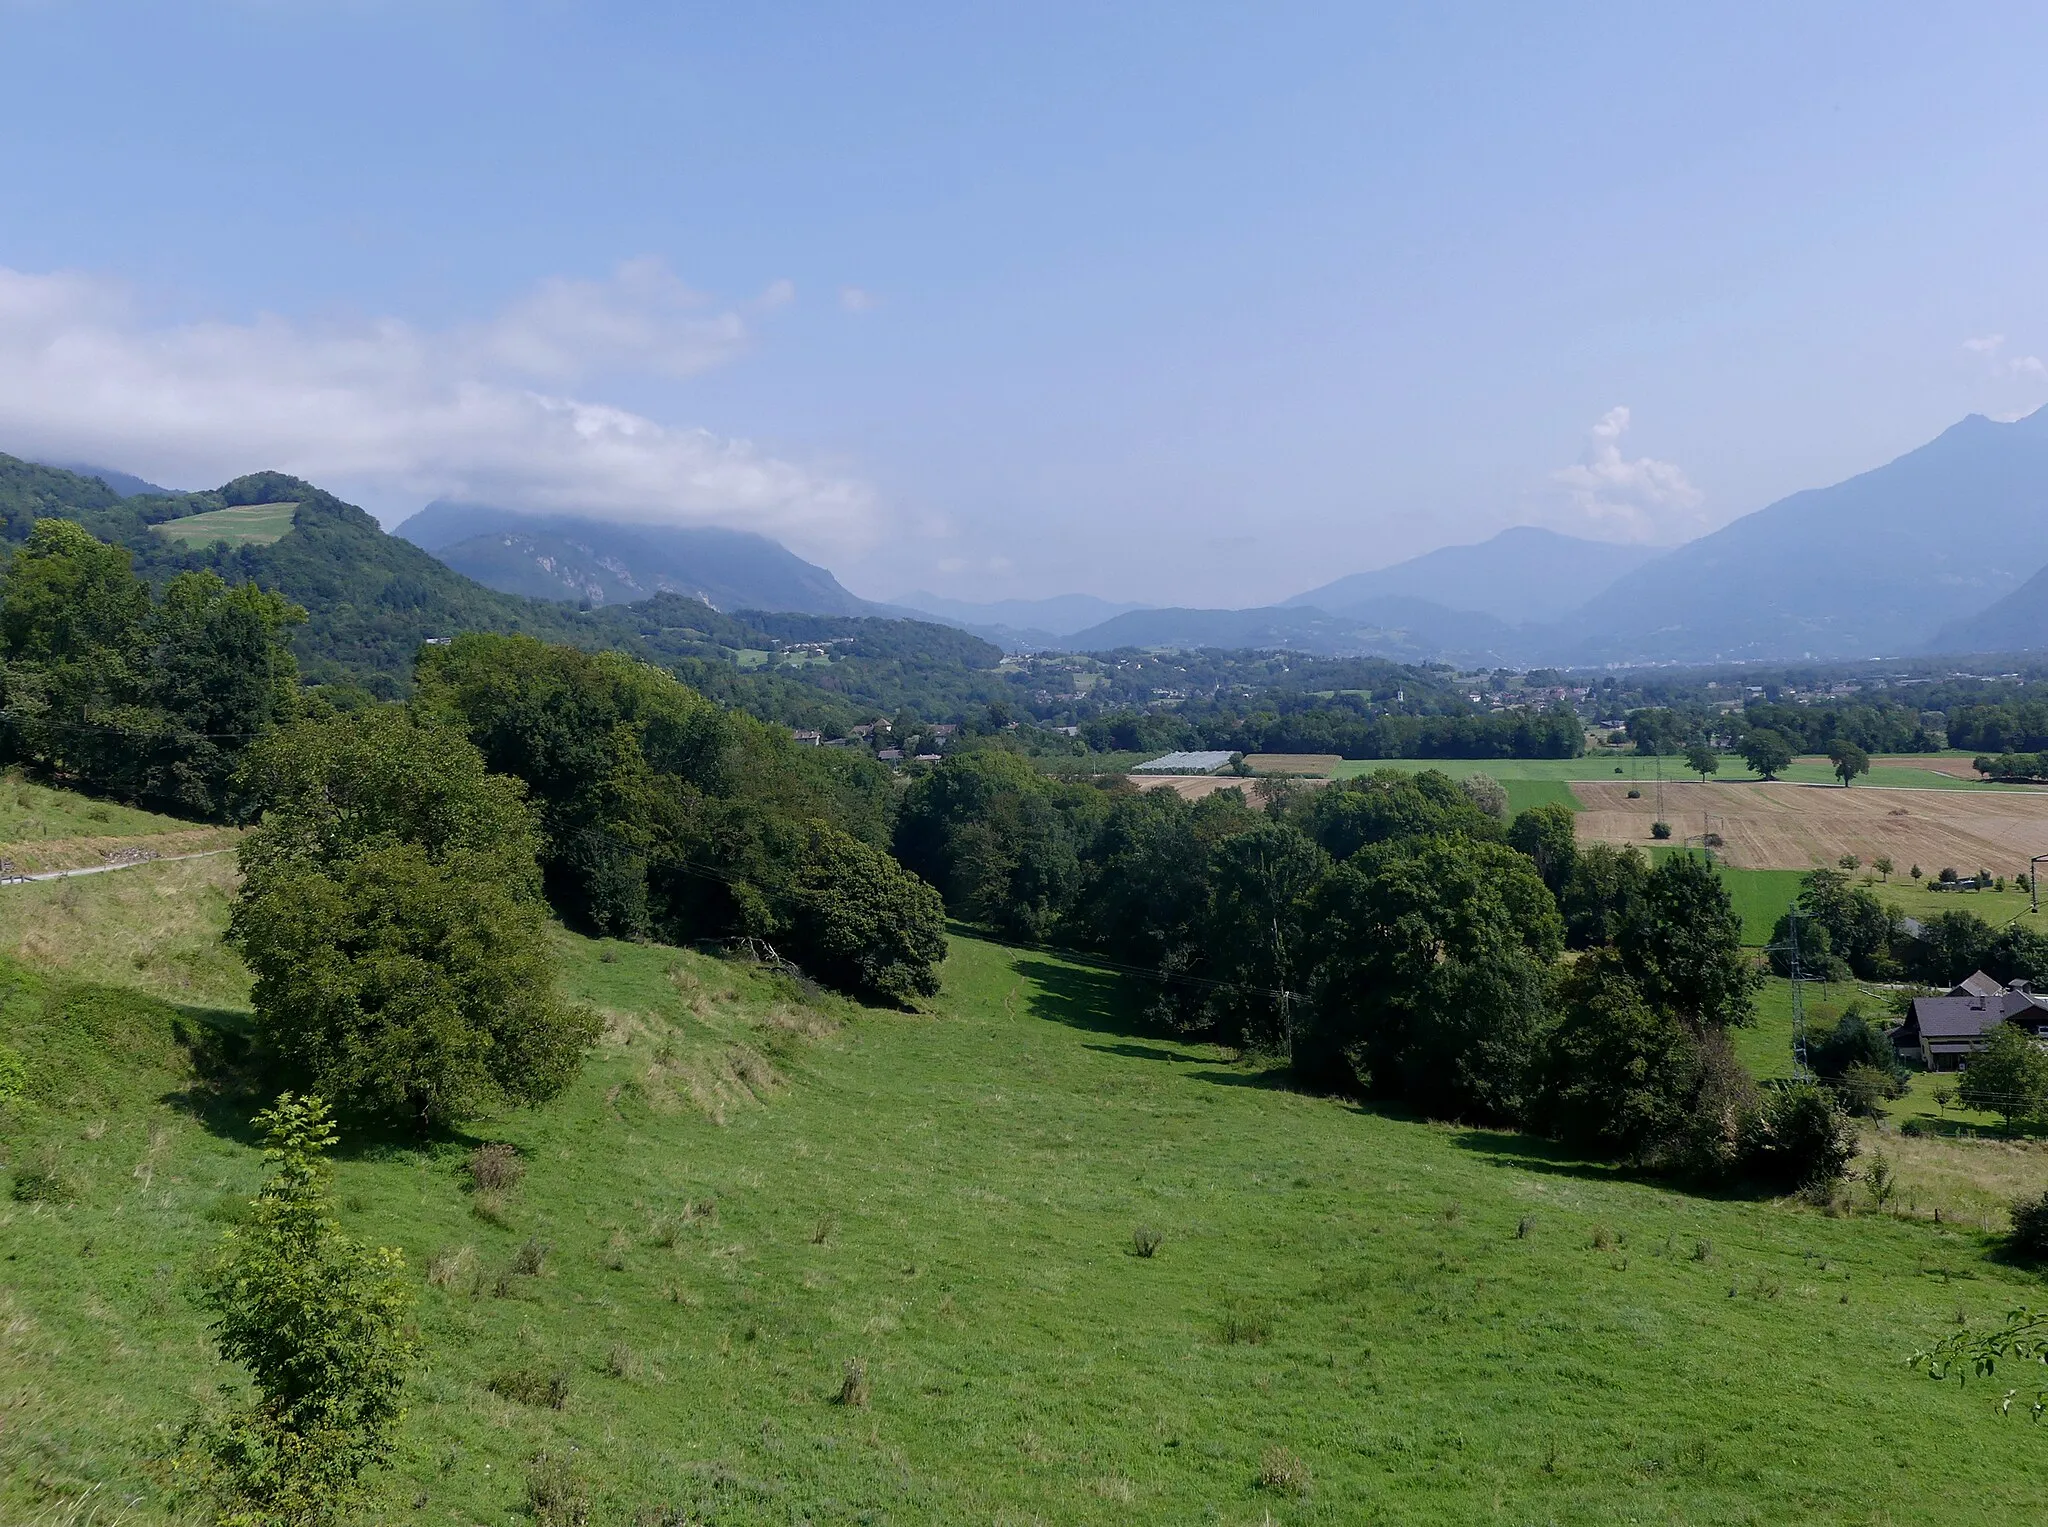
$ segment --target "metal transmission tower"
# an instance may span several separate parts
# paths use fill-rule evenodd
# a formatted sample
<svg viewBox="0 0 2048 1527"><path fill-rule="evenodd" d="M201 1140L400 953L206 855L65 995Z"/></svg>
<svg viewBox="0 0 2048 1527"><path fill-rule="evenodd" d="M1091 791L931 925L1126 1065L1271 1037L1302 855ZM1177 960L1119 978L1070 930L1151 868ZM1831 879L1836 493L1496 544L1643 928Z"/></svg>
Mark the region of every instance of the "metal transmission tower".
<svg viewBox="0 0 2048 1527"><path fill-rule="evenodd" d="M1769 946L1766 952L1783 952L1787 954L1792 991L1793 1054L1795 1065L1795 1077L1800 1080L1811 1080L1807 1057L1807 1035L1803 1001L1803 976L1799 952L1798 923L1803 915L1795 904L1788 908L1788 933L1786 942Z"/></svg>

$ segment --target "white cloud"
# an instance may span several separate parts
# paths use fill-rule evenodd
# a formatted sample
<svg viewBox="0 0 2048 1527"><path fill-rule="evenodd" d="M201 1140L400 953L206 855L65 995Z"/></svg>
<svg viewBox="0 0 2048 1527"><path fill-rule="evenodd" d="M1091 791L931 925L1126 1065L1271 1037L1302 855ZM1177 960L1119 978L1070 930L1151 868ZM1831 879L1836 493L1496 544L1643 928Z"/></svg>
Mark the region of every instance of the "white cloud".
<svg viewBox="0 0 2048 1527"><path fill-rule="evenodd" d="M116 285L77 273L29 274L0 268L0 450L107 464L161 480L211 483L263 467L417 502L437 496L466 497L534 511L585 509L645 522L727 524L844 548L862 544L873 535L874 499L864 484L763 454L748 442L671 424L561 391L561 384L612 371L691 376L732 359L749 341L744 320L712 306L655 261L630 261L608 281L547 280L488 322L435 332L390 319L310 326L267 314L245 323L147 324Z"/></svg>
<svg viewBox="0 0 2048 1527"><path fill-rule="evenodd" d="M1990 375L2002 379L2031 379L2048 377L2048 368L2039 357L2032 354L2004 357L2000 353L2006 342L2006 335L1996 333L1966 339L1961 347L1971 354L1982 358Z"/></svg>
<svg viewBox="0 0 2048 1527"><path fill-rule="evenodd" d="M1552 480L1564 488L1578 516L1592 528L1632 540L1661 541L1695 533L1704 526L1695 512L1705 498L1677 465L1647 457L1628 459L1622 454L1621 441L1631 422L1630 408L1619 405L1609 410L1590 430L1588 444L1579 462L1552 473Z"/></svg>
<svg viewBox="0 0 2048 1527"><path fill-rule="evenodd" d="M871 311L879 305L879 298L874 294L862 288L848 285L840 289L839 297L842 308L848 312L861 313Z"/></svg>

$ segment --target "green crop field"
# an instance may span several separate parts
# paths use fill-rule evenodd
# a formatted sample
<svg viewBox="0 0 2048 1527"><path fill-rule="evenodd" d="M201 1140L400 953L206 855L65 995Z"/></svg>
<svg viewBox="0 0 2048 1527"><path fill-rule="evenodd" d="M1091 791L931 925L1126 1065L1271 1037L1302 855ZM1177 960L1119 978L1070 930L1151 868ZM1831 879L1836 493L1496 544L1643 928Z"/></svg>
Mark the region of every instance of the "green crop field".
<svg viewBox="0 0 2048 1527"><path fill-rule="evenodd" d="M230 547L273 544L292 530L297 506L295 501L231 507L159 523L154 528L161 534L188 547L202 547L224 540Z"/></svg>
<svg viewBox="0 0 2048 1527"><path fill-rule="evenodd" d="M425 1352L374 1520L531 1527L524 1480L537 1453L570 1460L598 1523L2034 1523L2048 1515L2048 1436L1996 1407L2004 1384L1937 1385L1903 1366L1917 1344L2042 1296L2037 1278L1997 1260L1985 1231L2012 1193L2048 1181L2048 1156L2031 1144L1871 1137L1900 1161L1911 1213L1691 1195L1576 1160L1538 1141L1298 1093L1260 1065L1146 1029L1124 980L1067 960L960 936L927 1012L882 1012L814 996L753 966L660 947L561 936L565 986L605 1014L605 1040L567 1096L444 1142L345 1141L338 1200L349 1230L406 1253ZM174 1495L175 1429L235 1374L214 1361L193 1276L262 1173L245 1121L255 1100L209 1090L246 1000L226 968L150 960L150 947L192 955L220 931L227 882L201 895L160 864L75 883L74 903L40 920L76 957L0 955L0 1037L28 1058L33 1099L3 1116L13 1182L33 1162L64 1188L0 1213L0 1521L150 1524L203 1519ZM529 1175L499 1201L472 1198L459 1168L478 1138L515 1143ZM565 1378L561 1410L502 1400L488 1381L521 1369ZM1781 1039L1774 998L1744 1051L1765 1072ZM865 1365L867 1404L837 1404L850 1362ZM529 1241L545 1253L533 1276L508 1270ZM1133 1254L1138 1225L1163 1237L1155 1257ZM121 936L120 959L79 953Z"/></svg>

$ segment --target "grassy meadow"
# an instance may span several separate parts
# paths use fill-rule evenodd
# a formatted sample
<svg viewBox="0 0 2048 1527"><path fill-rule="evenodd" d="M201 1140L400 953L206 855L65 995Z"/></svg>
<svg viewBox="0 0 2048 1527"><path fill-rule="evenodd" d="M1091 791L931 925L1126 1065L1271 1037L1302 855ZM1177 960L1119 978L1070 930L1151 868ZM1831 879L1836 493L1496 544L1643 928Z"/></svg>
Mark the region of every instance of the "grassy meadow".
<svg viewBox="0 0 2048 1527"><path fill-rule="evenodd" d="M1912 1185L1910 1213L1694 1195L1576 1160L1540 1142L1297 1093L1259 1063L1147 1029L1140 988L1083 964L957 935L939 996L918 1013L862 1009L738 961L560 934L565 988L605 1017L604 1041L567 1096L444 1141L350 1139L337 1172L342 1215L354 1234L405 1249L425 1347L396 1466L380 1476L377 1521L531 1526L525 1480L537 1454L565 1460L597 1523L1871 1523L2029 1523L2048 1515L2048 1438L1997 1410L1998 1385L1933 1385L1903 1358L1943 1332L2043 1297L2038 1277L1998 1261L1985 1230L2010 1195L2048 1183L2048 1158L2032 1145L1872 1136ZM203 1519L172 1484L175 1429L235 1376L214 1359L193 1273L261 1177L231 1065L247 987L215 940L232 879L154 864L77 882L69 907L37 887L0 887L0 1036L29 1059L32 1099L2 1118L13 1197L0 1206L0 1521L148 1524ZM472 1194L460 1167L479 1140L515 1144L527 1176L502 1194ZM563 1379L562 1408L514 1402L489 1386L519 1373ZM1769 1075L1776 1009L1743 1042Z"/></svg>
<svg viewBox="0 0 2048 1527"><path fill-rule="evenodd" d="M297 502L280 502L266 504L234 506L159 523L155 528L163 536L189 548L209 546L217 542L225 542L231 547L274 544L293 529Z"/></svg>

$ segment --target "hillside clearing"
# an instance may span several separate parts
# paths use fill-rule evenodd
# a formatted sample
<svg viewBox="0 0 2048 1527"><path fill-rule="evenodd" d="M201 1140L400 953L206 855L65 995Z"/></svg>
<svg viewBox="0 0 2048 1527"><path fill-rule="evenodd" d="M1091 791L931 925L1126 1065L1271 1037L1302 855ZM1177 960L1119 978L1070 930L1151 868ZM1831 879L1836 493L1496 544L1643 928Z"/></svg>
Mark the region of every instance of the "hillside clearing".
<svg viewBox="0 0 2048 1527"><path fill-rule="evenodd" d="M281 539L292 530L298 504L293 501L248 505L239 505L158 523L153 528L160 534L188 548L205 547L224 540L230 547L270 545Z"/></svg>

